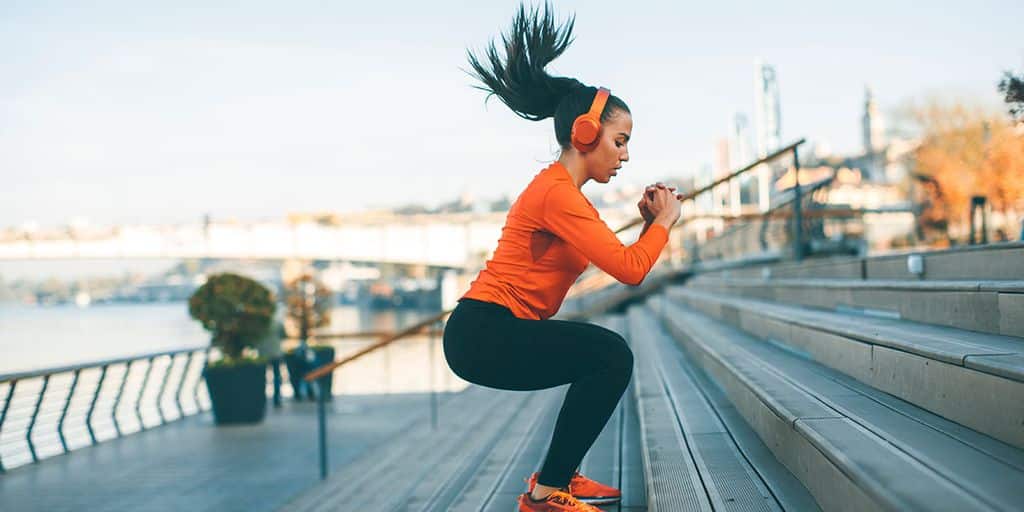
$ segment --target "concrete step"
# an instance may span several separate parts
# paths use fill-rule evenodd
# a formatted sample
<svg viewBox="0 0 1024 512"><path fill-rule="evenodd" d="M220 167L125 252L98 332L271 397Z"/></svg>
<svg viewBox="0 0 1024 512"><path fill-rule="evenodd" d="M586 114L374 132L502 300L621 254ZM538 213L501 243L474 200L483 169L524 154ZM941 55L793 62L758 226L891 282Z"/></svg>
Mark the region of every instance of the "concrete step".
<svg viewBox="0 0 1024 512"><path fill-rule="evenodd" d="M687 510L726 511L817 510L817 504L800 482L770 454L764 445L736 416L724 400L713 398L722 396L689 362L681 350L673 343L656 318L643 308L633 307L628 311L628 328L614 326L632 345L636 359L634 375L634 392L638 407L648 506L650 510L671 511Z"/></svg>
<svg viewBox="0 0 1024 512"><path fill-rule="evenodd" d="M821 278L835 278L877 280L1019 280L1024 274L1024 242L1016 241L938 250L914 251L864 257L813 258L801 261L769 262L759 265L717 270L716 274L724 277Z"/></svg>
<svg viewBox="0 0 1024 512"><path fill-rule="evenodd" d="M1017 510L1024 501L1024 451L939 418L918 407L858 383L840 373L776 345L765 342L677 302L660 297L650 303L676 341L716 380L734 405L780 461L803 482L825 510Z"/></svg>
<svg viewBox="0 0 1024 512"><path fill-rule="evenodd" d="M690 287L712 292L826 309L859 312L870 315L901 319L987 333L1024 337L1024 280L1004 281L929 280L925 281L895 280L867 280L812 278L742 278L699 275L687 282Z"/></svg>
<svg viewBox="0 0 1024 512"><path fill-rule="evenodd" d="M779 343L876 388L913 403L927 410L1018 447L1024 447L1024 401L1010 398L1024 396L1024 342L1021 338L972 332L927 324L826 311L710 293L685 287L669 287L665 293L670 298L747 332L755 337Z"/></svg>
<svg viewBox="0 0 1024 512"><path fill-rule="evenodd" d="M531 472L542 456L545 436L549 436L557 413L557 394L549 393L547 399L537 406L532 415L522 418L505 437L498 441L476 471L452 485L459 482L462 486L449 502L447 510L454 512L465 512L485 510L512 510L517 496L526 489L521 477Z"/></svg>

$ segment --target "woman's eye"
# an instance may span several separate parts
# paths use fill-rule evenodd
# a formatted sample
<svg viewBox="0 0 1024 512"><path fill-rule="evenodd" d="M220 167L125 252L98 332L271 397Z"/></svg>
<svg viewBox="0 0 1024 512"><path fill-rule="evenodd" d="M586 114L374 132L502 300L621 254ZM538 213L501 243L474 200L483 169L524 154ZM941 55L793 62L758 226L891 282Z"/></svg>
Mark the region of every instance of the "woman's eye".
<svg viewBox="0 0 1024 512"><path fill-rule="evenodd" d="M624 144L618 141L616 141L616 147L622 147L623 145Z"/></svg>

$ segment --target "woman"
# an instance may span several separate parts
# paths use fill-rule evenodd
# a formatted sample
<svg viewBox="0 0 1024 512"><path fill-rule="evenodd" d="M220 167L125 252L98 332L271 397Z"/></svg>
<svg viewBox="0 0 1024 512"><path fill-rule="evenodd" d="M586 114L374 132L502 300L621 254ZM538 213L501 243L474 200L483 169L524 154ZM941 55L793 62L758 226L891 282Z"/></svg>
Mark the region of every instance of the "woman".
<svg viewBox="0 0 1024 512"><path fill-rule="evenodd" d="M569 46L573 20L557 27L547 8L543 14L520 7L505 41L505 60L499 57L492 42L484 65L471 53L468 60L484 89L497 96L517 114L533 121L554 117L555 136L561 148L558 160L539 172L510 208L497 248L450 317L444 332L444 354L452 371L469 382L498 389L529 391L570 384L540 471L529 478L529 490L519 497L519 511L599 511L589 503L617 502L622 494L617 489L586 478L575 470L613 412L632 375L633 355L623 338L613 331L588 323L547 319L557 312L569 287L591 262L623 283L638 285L654 264L667 241L668 231L679 217L679 204L673 188L659 184L647 187L637 206L646 223L638 241L626 248L609 228L579 189L590 180L606 184L627 159L633 118L622 99L571 78L549 76L543 68Z"/></svg>

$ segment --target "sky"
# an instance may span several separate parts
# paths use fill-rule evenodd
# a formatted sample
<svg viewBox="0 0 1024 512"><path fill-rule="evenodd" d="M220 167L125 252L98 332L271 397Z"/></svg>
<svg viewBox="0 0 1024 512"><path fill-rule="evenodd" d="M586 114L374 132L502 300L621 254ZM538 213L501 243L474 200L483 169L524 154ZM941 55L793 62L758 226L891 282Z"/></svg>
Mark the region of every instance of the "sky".
<svg viewBox="0 0 1024 512"><path fill-rule="evenodd" d="M467 49L480 50L509 25L518 1L355 2L293 1L72 2L4 0L0 9L0 226L60 225L79 218L95 224L197 222L207 212L215 219L280 219L289 211L350 211L415 203L432 206L467 193L483 198L515 197L545 164L558 157L551 121L531 122L518 118L496 99L488 102L465 71ZM753 63L758 57L775 66L781 93L783 142L805 137L842 152L859 150L864 87L870 84L884 113L929 96L958 97L998 106L995 86L1004 70L1024 70L1024 38L1020 37L1024 6L1020 1L938 2L879 1L843 2L617 2L592 0L554 2L559 18L576 15L575 43L548 70L609 88L628 103L635 119L629 161L612 183L644 184L660 178L689 175L712 158L714 141L725 135L734 112L753 113ZM583 192L599 193L603 184L589 183Z"/></svg>

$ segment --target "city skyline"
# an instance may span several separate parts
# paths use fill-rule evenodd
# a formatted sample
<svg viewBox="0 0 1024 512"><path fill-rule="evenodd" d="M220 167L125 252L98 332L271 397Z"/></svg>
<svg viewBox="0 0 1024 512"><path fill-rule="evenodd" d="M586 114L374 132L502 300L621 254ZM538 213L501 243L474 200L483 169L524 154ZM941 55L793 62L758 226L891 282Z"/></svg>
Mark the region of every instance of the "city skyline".
<svg viewBox="0 0 1024 512"><path fill-rule="evenodd" d="M82 216L96 223L190 221L208 212L218 218L279 218L289 211L344 211L411 204L435 205L464 193L488 200L515 195L557 152L549 124L521 121L496 100L487 103L464 72L466 49L478 50L507 27L516 2L497 5L411 4L401 10L383 6L315 9L305 4L283 13L269 3L248 5L246 11L186 5L172 13L115 2L84 9L58 3L9 6L0 10L0 44L20 50L0 55L0 71L20 79L0 85L0 162L6 185L0 195L0 215L8 226L34 221L49 226ZM698 10L662 3L640 3L625 11L609 3L559 2L553 6L561 19L576 14L576 41L551 71L610 87L629 103L636 119L630 161L611 185L692 174L711 159L714 141L727 134L721 120L739 112L758 122L749 71L758 57L773 67L779 79L782 143L800 137L826 142L841 154L861 149L864 84L872 85L881 113L903 102L932 94L959 95L997 105L996 85L1002 70L1023 67L1024 45L1015 39L1012 21L1024 8L1010 2L991 2L968 9L958 4L920 8L874 2L821 9L811 2L743 7L744 17L728 6L703 6ZM412 134L394 130L395 113L425 121ZM771 39L757 33L771 26ZM594 184L583 191L600 193Z"/></svg>

